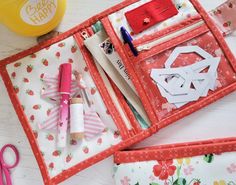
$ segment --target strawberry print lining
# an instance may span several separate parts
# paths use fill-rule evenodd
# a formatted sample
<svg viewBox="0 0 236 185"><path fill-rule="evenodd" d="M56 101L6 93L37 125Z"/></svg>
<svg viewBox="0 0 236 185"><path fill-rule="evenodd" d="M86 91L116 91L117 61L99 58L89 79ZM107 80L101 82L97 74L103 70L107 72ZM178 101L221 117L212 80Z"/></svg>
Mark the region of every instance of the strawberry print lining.
<svg viewBox="0 0 236 185"><path fill-rule="evenodd" d="M52 130L52 131L39 130L37 125L44 120L46 120L51 110L54 105L50 102L42 98L40 94L43 87L42 77L43 78L45 74L56 75L60 64L68 62L72 64L74 70L81 72L87 85L90 89L91 97L93 97L93 101L100 117L105 124L110 125L113 123L114 127L112 128L116 128L115 124L106 108L100 95L89 73L89 70L84 61L83 57L76 44L72 36L62 41L31 55L21 59L11 64L7 65L7 70L10 76L16 93L33 130L38 142L39 147L47 165L50 176L53 177L65 170L94 155L101 152L110 147L122 141L117 129L106 128L101 134L89 141L83 140L79 141L75 141L68 139L67 144L67 148L61 150L56 147L56 132Z"/></svg>

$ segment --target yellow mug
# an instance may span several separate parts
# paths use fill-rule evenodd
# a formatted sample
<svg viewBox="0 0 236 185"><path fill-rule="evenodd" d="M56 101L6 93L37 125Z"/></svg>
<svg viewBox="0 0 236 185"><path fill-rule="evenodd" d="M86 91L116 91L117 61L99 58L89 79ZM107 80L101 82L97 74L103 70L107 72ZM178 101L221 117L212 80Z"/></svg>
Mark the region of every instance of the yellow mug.
<svg viewBox="0 0 236 185"><path fill-rule="evenodd" d="M26 36L37 36L42 35L47 33L53 29L58 25L62 18L65 12L66 6L66 0L0 0L0 22L6 25L8 28L17 33Z"/></svg>

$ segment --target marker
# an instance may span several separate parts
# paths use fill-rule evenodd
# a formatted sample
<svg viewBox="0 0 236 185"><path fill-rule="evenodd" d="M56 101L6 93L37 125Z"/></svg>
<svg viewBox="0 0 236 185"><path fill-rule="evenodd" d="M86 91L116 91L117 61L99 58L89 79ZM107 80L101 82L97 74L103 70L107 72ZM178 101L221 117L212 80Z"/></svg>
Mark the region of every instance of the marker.
<svg viewBox="0 0 236 185"><path fill-rule="evenodd" d="M125 28L123 27L120 28L120 29L122 37L124 41L124 43L128 43L129 46L134 56L138 56L138 52L134 46L132 42L133 39L132 38Z"/></svg>
<svg viewBox="0 0 236 185"><path fill-rule="evenodd" d="M71 80L72 68L70 63L60 64L59 81L59 92L61 96L60 109L59 114L58 131L57 146L61 148L63 148L66 146L67 136L67 132L69 116L69 102L71 86Z"/></svg>

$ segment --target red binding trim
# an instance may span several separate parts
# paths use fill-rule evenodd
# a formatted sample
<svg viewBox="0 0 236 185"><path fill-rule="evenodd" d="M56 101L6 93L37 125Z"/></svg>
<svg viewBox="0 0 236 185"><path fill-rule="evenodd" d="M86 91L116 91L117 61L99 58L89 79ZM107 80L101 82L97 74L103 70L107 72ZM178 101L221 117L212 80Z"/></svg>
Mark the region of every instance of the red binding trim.
<svg viewBox="0 0 236 185"><path fill-rule="evenodd" d="M195 7L205 21L205 22L208 26L211 31L212 32L224 53L226 57L230 63L235 72L236 72L236 59L231 51L219 29L217 27L213 20L211 19L209 15L197 0L190 0L191 2Z"/></svg>
<svg viewBox="0 0 236 185"><path fill-rule="evenodd" d="M133 144L134 144L150 136L150 133L148 132L143 131L137 135L122 142L109 148L98 154L86 160L85 160L78 164L64 171L60 174L55 177L52 178L50 182L57 184L64 181L65 180L79 172L85 169L102 160L105 159L117 151L122 150ZM53 185L51 184L45 184L48 185Z"/></svg>
<svg viewBox="0 0 236 185"><path fill-rule="evenodd" d="M66 32L54 38L44 42L27 50L21 52L17 54L4 59L0 61L0 73L3 79L16 112L21 122L21 124L27 136L35 156L39 165L40 170L44 180L45 185L52 185L57 184L65 180L80 171L105 158L109 156L116 151L123 149L148 137L153 133L157 132L157 127L154 125L146 131L142 131L141 133L118 144L76 165L56 176L51 179L50 178L47 172L47 168L39 151L39 149L34 136L27 119L20 105L17 97L8 74L6 70L6 65L14 62L20 59L38 51L46 47L62 40L87 27L110 14L138 1L139 0L125 0L124 2L117 5L103 12L98 15L94 16L88 20ZM159 123L161 128L211 103L228 94L236 89L236 83L234 83L220 90L213 95L206 99L202 100L193 106L194 105L189 106L189 110L182 111L165 120L164 120ZM231 63L235 71L236 65L235 59L233 55L220 33L217 29L213 21L209 17L206 12L196 0L190 0L198 10L217 39L225 54ZM150 118L154 124L157 119L154 114L148 111ZM123 58L126 58L127 54L122 51L122 45L119 41L117 47L121 48ZM133 78L137 77L134 71L130 70L130 73ZM141 85L137 81L135 85L138 89L142 89ZM132 67L128 59L126 59L127 66ZM146 96L143 92L139 94ZM218 146L223 148L223 145Z"/></svg>
<svg viewBox="0 0 236 185"><path fill-rule="evenodd" d="M180 158L197 156L202 155L213 153L220 154L220 153L236 151L236 138L227 138L223 139L215 139L211 140L194 142L182 143L175 144L161 145L157 147L149 147L147 148L130 151L126 151L116 152L114 156L114 162L118 164L127 163L138 162L142 161L159 160L157 161L176 159Z"/></svg>
<svg viewBox="0 0 236 185"><path fill-rule="evenodd" d="M45 163L42 155L39 149L39 147L36 139L30 125L29 124L27 117L24 112L22 108L18 98L15 92L13 85L9 76L7 72L6 67L2 66L0 66L0 73L2 76L3 81L5 85L9 96L14 107L16 113L25 132L28 139L31 147L35 156L42 175L44 177L43 180L45 184L51 185L50 182L50 178L49 174L47 170L47 167Z"/></svg>

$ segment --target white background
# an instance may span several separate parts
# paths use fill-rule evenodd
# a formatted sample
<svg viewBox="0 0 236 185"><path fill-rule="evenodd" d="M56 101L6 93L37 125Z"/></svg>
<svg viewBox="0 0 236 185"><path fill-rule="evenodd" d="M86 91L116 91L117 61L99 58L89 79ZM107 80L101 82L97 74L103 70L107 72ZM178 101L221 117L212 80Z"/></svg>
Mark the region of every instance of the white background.
<svg viewBox="0 0 236 185"><path fill-rule="evenodd" d="M234 93L200 111L160 131L154 136L150 138L141 144L139 146L160 144L174 142L198 140L211 138L236 136L236 93ZM20 162L16 169L12 170L13 185L42 185L42 179L31 149L11 104L2 81L0 79L0 147L7 143L11 143L17 146L20 152ZM69 29L95 14L100 12L105 9L122 1L120 0L69 0L65 16L58 30L65 31ZM65 185L110 185L114 184L112 177L112 157L111 157L79 173L62 184ZM0 59L8 56L28 48L36 44L35 38L29 38L18 36L11 32L4 26L0 24ZM224 0L200 0L206 9L209 10L224 2ZM226 39L230 47L236 56L236 34Z"/></svg>

